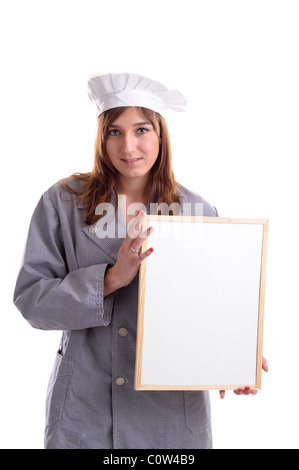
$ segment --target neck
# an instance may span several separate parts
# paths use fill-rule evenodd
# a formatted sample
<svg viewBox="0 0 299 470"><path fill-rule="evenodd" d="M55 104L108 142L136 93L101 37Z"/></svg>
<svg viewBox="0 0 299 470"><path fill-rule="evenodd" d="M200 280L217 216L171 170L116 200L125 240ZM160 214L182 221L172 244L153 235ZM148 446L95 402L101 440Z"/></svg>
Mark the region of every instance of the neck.
<svg viewBox="0 0 299 470"><path fill-rule="evenodd" d="M148 178L144 179L145 178L134 178L130 179L119 179L116 183L115 189L118 195L126 195L127 199L131 202L140 202L144 204L148 203L149 191L148 182Z"/></svg>

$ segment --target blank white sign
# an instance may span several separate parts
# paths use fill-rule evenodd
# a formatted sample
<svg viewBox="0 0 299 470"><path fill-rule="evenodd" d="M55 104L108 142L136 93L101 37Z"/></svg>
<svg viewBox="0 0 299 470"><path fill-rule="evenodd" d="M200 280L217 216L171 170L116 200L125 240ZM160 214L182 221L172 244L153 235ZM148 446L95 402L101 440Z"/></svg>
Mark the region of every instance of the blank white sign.
<svg viewBox="0 0 299 470"><path fill-rule="evenodd" d="M140 271L140 282L135 389L190 389L235 388L239 386L250 385L259 388L257 369L261 363L262 307L261 290L265 288L261 281L262 270L265 257L265 229L267 221L241 219L165 217L161 216L148 216L148 223L154 230L148 241L148 246L153 246L154 252L143 264Z"/></svg>

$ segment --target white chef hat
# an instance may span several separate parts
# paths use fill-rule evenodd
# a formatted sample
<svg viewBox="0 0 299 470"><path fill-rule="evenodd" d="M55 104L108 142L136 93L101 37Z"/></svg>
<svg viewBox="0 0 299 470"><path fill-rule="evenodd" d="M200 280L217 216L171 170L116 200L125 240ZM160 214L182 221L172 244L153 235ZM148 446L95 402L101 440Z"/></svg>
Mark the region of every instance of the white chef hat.
<svg viewBox="0 0 299 470"><path fill-rule="evenodd" d="M169 90L162 84L137 74L125 73L118 73L116 74L103 74L92 77L88 82L88 95L92 101L96 104L97 112L97 117L106 110L113 108L127 106L137 106L147 108L157 112L165 118L167 108L177 111L186 111L186 100L182 94L176 89Z"/></svg>

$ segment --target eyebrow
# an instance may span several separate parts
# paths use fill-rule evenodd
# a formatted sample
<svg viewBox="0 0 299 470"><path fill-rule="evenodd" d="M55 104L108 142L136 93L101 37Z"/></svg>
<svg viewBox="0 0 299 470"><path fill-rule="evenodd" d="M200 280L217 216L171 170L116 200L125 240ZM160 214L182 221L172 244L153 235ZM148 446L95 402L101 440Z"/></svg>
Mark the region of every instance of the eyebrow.
<svg viewBox="0 0 299 470"><path fill-rule="evenodd" d="M145 125L152 125L151 122L146 121L142 121L144 122L141 122L133 124L133 128L134 127ZM119 128L122 127L116 124L112 124L108 127L111 128Z"/></svg>

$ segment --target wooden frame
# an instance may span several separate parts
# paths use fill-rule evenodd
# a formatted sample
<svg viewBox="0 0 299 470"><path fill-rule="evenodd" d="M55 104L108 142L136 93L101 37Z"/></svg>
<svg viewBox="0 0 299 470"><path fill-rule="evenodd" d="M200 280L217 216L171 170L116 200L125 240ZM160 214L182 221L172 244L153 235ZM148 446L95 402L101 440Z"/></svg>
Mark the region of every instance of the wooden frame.
<svg viewBox="0 0 299 470"><path fill-rule="evenodd" d="M135 378L135 390L173 390L236 389L247 385L257 389L261 389L262 353L268 224L267 219L242 219L213 217L147 216L143 228L154 227L153 233L143 245L143 252L150 246L154 246L154 253L140 266ZM163 241L162 227L169 229ZM186 230L177 237L179 227ZM205 269L201 266L206 257ZM196 288L201 294L194 295ZM245 312L241 318L238 311ZM172 285L166 284L169 277ZM221 330L216 332L218 324ZM222 312L228 312L226 317Z"/></svg>

